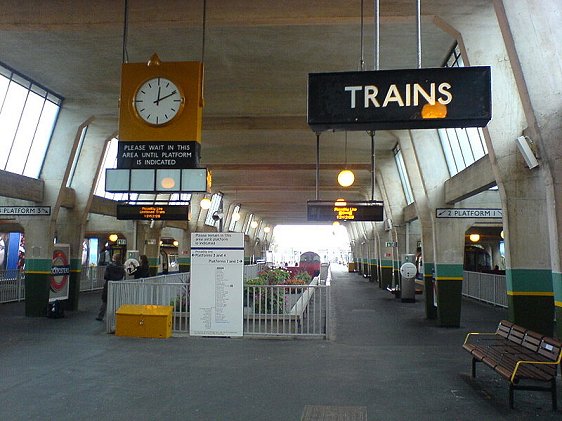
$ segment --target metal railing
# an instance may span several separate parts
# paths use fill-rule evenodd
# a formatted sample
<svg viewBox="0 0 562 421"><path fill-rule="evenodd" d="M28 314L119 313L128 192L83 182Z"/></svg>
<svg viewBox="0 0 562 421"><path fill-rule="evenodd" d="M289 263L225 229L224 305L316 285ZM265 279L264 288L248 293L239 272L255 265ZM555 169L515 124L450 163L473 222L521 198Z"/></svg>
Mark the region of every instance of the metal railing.
<svg viewBox="0 0 562 421"><path fill-rule="evenodd" d="M303 336L326 337L328 329L328 316L330 304L329 286L330 274L329 268L325 273L326 279L314 278L310 285L244 285L244 335L261 336ZM106 316L106 331L110 333L115 331L115 313L122 304L169 305L174 306L172 331L175 335L189 333L189 273L161 276L137 280L108 282L108 302ZM245 280L253 278L252 271L245 270L244 276Z"/></svg>
<svg viewBox="0 0 562 421"><path fill-rule="evenodd" d="M92 291L102 289L105 281L103 276L106 266L94 266L88 267L86 266L82 268L80 275L80 292L88 291Z"/></svg>
<svg viewBox="0 0 562 421"><path fill-rule="evenodd" d="M317 276L308 286L290 285L244 285L244 335L267 336L311 336L326 337L329 303L329 286L320 284Z"/></svg>
<svg viewBox="0 0 562 421"><path fill-rule="evenodd" d="M25 279L24 272L16 269L17 270L4 270L0 271L0 303L5 303L10 302L21 301L25 299Z"/></svg>
<svg viewBox="0 0 562 421"><path fill-rule="evenodd" d="M115 281L108 282L108 294L106 315L105 319L106 325L106 331L110 333L115 331L116 312L122 304L163 305L174 307L172 331L177 332L188 332L189 310L189 286L190 272L183 272L135 280Z"/></svg>
<svg viewBox="0 0 562 421"><path fill-rule="evenodd" d="M464 271L463 275L462 292L464 296L501 307L508 307L506 281L506 276L497 274Z"/></svg>

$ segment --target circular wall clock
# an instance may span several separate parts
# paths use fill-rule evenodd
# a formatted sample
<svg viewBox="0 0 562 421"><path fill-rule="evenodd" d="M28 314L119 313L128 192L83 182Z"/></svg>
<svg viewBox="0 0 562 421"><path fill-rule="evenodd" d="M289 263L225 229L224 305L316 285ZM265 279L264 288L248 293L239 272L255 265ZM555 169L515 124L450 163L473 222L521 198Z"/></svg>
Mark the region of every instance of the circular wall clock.
<svg viewBox="0 0 562 421"><path fill-rule="evenodd" d="M150 125L159 126L163 125L169 122L179 113L184 102L184 98L176 84L168 79L163 77L156 77L148 80L139 87L135 94L133 105L139 118Z"/></svg>

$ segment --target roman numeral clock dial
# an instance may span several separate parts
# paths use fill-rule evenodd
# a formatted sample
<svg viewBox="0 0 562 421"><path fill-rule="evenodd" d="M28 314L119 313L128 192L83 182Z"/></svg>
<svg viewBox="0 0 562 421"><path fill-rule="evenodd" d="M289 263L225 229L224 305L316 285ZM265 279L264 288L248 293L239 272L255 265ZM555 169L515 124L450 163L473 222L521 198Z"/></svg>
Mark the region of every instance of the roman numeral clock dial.
<svg viewBox="0 0 562 421"><path fill-rule="evenodd" d="M136 92L134 99L134 107L139 118L150 125L157 126L163 125L171 121L182 109L185 100L176 84L166 78L161 77L157 77L148 80L141 85Z"/></svg>

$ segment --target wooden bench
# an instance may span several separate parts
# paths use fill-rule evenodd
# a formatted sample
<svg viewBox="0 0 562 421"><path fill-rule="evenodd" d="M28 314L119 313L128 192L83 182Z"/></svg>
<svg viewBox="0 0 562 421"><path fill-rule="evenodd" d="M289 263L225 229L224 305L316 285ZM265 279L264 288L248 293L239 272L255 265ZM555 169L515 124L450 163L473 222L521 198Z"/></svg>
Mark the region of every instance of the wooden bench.
<svg viewBox="0 0 562 421"><path fill-rule="evenodd" d="M495 333L469 333L464 341L463 348L472 355L472 378L476 377L476 363L482 362L497 372L500 376L509 381L509 406L513 409L514 390L550 391L551 393L553 411L557 409L556 383L557 370L561 361L562 351L562 343L557 340L526 329L508 321L501 320Z"/></svg>

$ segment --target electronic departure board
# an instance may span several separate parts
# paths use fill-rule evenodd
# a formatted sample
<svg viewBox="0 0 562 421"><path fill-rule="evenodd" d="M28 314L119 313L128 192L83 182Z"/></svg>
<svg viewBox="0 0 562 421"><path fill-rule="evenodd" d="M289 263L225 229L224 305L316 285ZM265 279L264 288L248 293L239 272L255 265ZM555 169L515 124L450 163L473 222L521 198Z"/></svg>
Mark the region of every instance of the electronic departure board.
<svg viewBox="0 0 562 421"><path fill-rule="evenodd" d="M312 222L331 221L383 221L383 201L314 201L307 201L307 220Z"/></svg>
<svg viewBox="0 0 562 421"><path fill-rule="evenodd" d="M183 205L117 205L117 220L182 220L187 221L188 219L189 206Z"/></svg>

